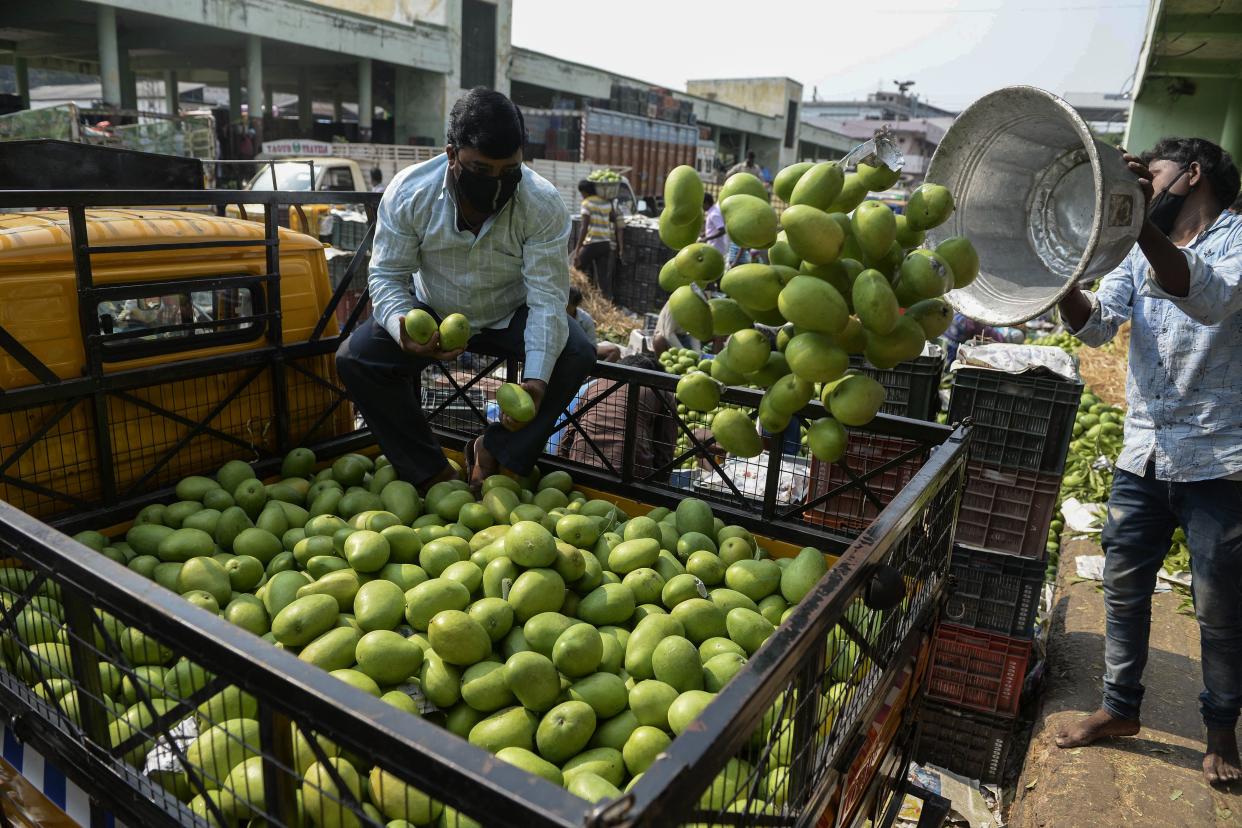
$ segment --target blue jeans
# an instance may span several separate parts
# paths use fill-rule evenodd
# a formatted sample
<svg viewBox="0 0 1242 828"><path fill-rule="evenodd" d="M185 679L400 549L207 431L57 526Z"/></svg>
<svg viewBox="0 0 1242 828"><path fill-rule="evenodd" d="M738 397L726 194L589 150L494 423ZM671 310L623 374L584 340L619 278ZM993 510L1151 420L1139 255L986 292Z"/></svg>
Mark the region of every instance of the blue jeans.
<svg viewBox="0 0 1242 828"><path fill-rule="evenodd" d="M1116 717L1137 720L1144 691L1141 679L1148 655L1152 596L1157 576L1177 525L1184 529L1190 551L1194 605L1200 629L1202 670L1205 689L1200 695L1201 713L1209 730L1234 730L1242 703L1242 481L1214 480L1185 483L1158 482L1150 465L1143 477L1118 469L1115 475L1101 544L1105 552L1104 589L1107 622L1103 708Z"/></svg>

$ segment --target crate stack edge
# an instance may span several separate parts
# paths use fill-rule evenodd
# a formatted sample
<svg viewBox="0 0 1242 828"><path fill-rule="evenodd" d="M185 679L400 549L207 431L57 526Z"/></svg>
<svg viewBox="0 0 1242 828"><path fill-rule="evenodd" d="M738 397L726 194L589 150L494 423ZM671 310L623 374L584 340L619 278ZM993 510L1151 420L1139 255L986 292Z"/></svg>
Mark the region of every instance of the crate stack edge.
<svg viewBox="0 0 1242 828"><path fill-rule="evenodd" d="M983 368L961 368L954 374L949 409L950 423L970 419L974 425L966 482L961 501L950 573L955 584L944 605L934 641L924 707L925 729L917 757L987 782L1001 782L1017 723L1022 690L1033 652L1033 638L1046 569L1046 541L1055 510L1082 383L1041 373L1012 374Z"/></svg>

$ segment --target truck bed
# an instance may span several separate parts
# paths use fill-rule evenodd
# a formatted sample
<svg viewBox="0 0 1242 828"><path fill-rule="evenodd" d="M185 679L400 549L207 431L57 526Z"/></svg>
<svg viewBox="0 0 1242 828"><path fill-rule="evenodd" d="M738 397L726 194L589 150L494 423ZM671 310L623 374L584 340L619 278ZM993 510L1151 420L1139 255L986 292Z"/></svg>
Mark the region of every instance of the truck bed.
<svg viewBox="0 0 1242 828"><path fill-rule="evenodd" d="M716 515L760 534L777 554L810 544L838 556L828 574L623 799L597 806L493 756L419 717L401 712L185 600L66 536L70 531L124 526L144 504L172 501L174 494L155 477L130 498L108 489L49 518L58 529L0 502L0 655L0 701L15 734L45 755L105 808L131 825L209 825L215 812L200 795L196 814L186 806L212 780L179 770L187 766L177 734L192 714L203 730L245 714L257 727L236 744L262 768L261 791L233 779L227 792L248 799L250 816L273 824L303 824L295 791L321 798L351 787L328 771L308 779L308 758L323 765L335 749L348 752L414 809L431 798L487 825L853 824L856 818L887 816L913 739L909 703L920 685L920 658L944 589L970 430L883 416L851 435L851 451L841 465L845 482L826 488L810 480L792 497L784 463L718 463L696 444L674 462L700 459L708 466L677 477L635 463L637 441L651 438L628 428L621 468L598 456L578 462L547 455L541 465L570 472L576 484L638 515L655 506L675 506L690 490L710 503ZM267 342L259 352L177 361L120 377L97 372L68 390L51 381L19 396L0 395L0 410L45 405L69 395L105 397L147 385L202 381L228 369L271 372L271 424L280 437L255 453L230 443L228 428L215 429L212 411L182 413L191 435L174 449L212 458L196 467L209 475L225 456L252 460L260 476L273 474L293 440L287 430L291 406L317 406L324 423L351 404L324 362L364 311L365 296L339 332L298 343ZM453 407L473 388L494 399L492 378L518 379L521 365L479 354L470 370L443 371L452 393L430 401L429 420L447 449L458 449L485 425L477 406ZM578 405L611 405L648 387L672 394L677 377L599 363L597 391ZM373 444L365 424L350 416L345 427L317 433L308 442L322 461ZM79 211L96 204L141 204L142 194L14 194L0 196L0 204L58 203ZM145 667L181 659L202 669L206 678L154 699ZM140 716L127 728L106 722L103 681L127 681ZM330 395L296 400L288 395L287 372L309 373ZM33 688L50 678L68 682L78 705L53 704ZM48 641L45 612L52 601L64 609L65 631ZM720 784L741 795L734 810L700 797ZM895 605L883 604L876 581L897 574L902 590ZM268 206L316 194L270 193L241 196ZM759 392L729 388L724 401L754 408ZM339 796L358 824L373 824L357 797ZM155 763L130 764L153 744L167 745ZM849 689L826 703L821 690L832 680ZM766 774L782 756L789 771L769 785ZM897 491L882 482L904 469L909 482ZM205 193L206 202L219 207L238 194ZM322 320L332 319L343 288L323 307ZM271 220L265 230L275 252L279 237ZM279 308L279 276L267 282ZM878 620L859 629L860 613ZM824 416L816 402L803 415ZM253 430L265 424L248 422L232 427Z"/></svg>

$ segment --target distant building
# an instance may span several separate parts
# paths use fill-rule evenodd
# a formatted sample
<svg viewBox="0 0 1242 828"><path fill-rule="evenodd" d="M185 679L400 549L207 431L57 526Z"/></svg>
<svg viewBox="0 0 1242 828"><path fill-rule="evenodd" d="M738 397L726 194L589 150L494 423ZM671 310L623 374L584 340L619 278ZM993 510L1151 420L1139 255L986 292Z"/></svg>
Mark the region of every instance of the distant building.
<svg viewBox="0 0 1242 828"><path fill-rule="evenodd" d="M878 91L869 94L865 101L821 101L815 100L803 102L803 120L813 123L819 121L866 120L895 121L956 116L955 112L931 105L916 96L893 92Z"/></svg>
<svg viewBox="0 0 1242 828"><path fill-rule="evenodd" d="M930 104L912 95L894 92L877 91L868 95L865 101L803 101L802 118L804 123L845 135L857 143L867 140L883 125L889 128L906 160L899 186L914 187L922 182L932 154L956 113Z"/></svg>
<svg viewBox="0 0 1242 828"><path fill-rule="evenodd" d="M1129 94L1115 93L1097 93L1067 92L1063 97L1081 116L1097 134L1110 135L1125 133L1131 101Z"/></svg>

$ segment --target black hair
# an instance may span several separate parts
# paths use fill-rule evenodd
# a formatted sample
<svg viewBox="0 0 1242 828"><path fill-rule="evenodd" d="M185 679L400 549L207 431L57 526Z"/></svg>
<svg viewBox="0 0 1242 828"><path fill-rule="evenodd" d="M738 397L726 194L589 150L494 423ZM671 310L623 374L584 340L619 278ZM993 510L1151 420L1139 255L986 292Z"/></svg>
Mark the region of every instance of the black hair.
<svg viewBox="0 0 1242 828"><path fill-rule="evenodd" d="M595 195L597 191L595 183L587 179L581 179L578 183L577 188L579 192L585 196Z"/></svg>
<svg viewBox="0 0 1242 828"><path fill-rule="evenodd" d="M1158 142L1154 148L1142 155L1143 161L1149 164L1156 160L1167 160L1184 167L1193 162L1198 162L1202 174L1210 186L1219 208L1223 209L1237 200L1242 182L1239 171L1230 154L1216 144L1201 138L1164 138Z"/></svg>
<svg viewBox="0 0 1242 828"><path fill-rule="evenodd" d="M580 289L576 286L571 286L569 290L568 299L568 304L573 305L580 305L583 299L583 295Z"/></svg>
<svg viewBox="0 0 1242 828"><path fill-rule="evenodd" d="M749 161L753 161L755 158L755 153L752 149L746 153L746 159Z"/></svg>
<svg viewBox="0 0 1242 828"><path fill-rule="evenodd" d="M1230 208L1234 213L1242 213L1242 195L1239 196L1233 203Z"/></svg>
<svg viewBox="0 0 1242 828"><path fill-rule="evenodd" d="M714 205L715 201L714 197L711 193L706 192L704 193L703 206L705 211L710 208Z"/></svg>
<svg viewBox="0 0 1242 828"><path fill-rule="evenodd" d="M373 167L370 171L370 178L373 184L378 184L382 182L383 177L383 173L381 169L377 167Z"/></svg>
<svg viewBox="0 0 1242 828"><path fill-rule="evenodd" d="M662 368L658 360L653 356L649 354L635 353L622 358L618 364L630 366L653 371L661 371Z"/></svg>
<svg viewBox="0 0 1242 828"><path fill-rule="evenodd" d="M470 90L454 104L450 113L447 137L448 143L458 148L473 148L490 158L506 158L523 148L526 138L526 131L523 117L518 107L507 96L481 86Z"/></svg>

